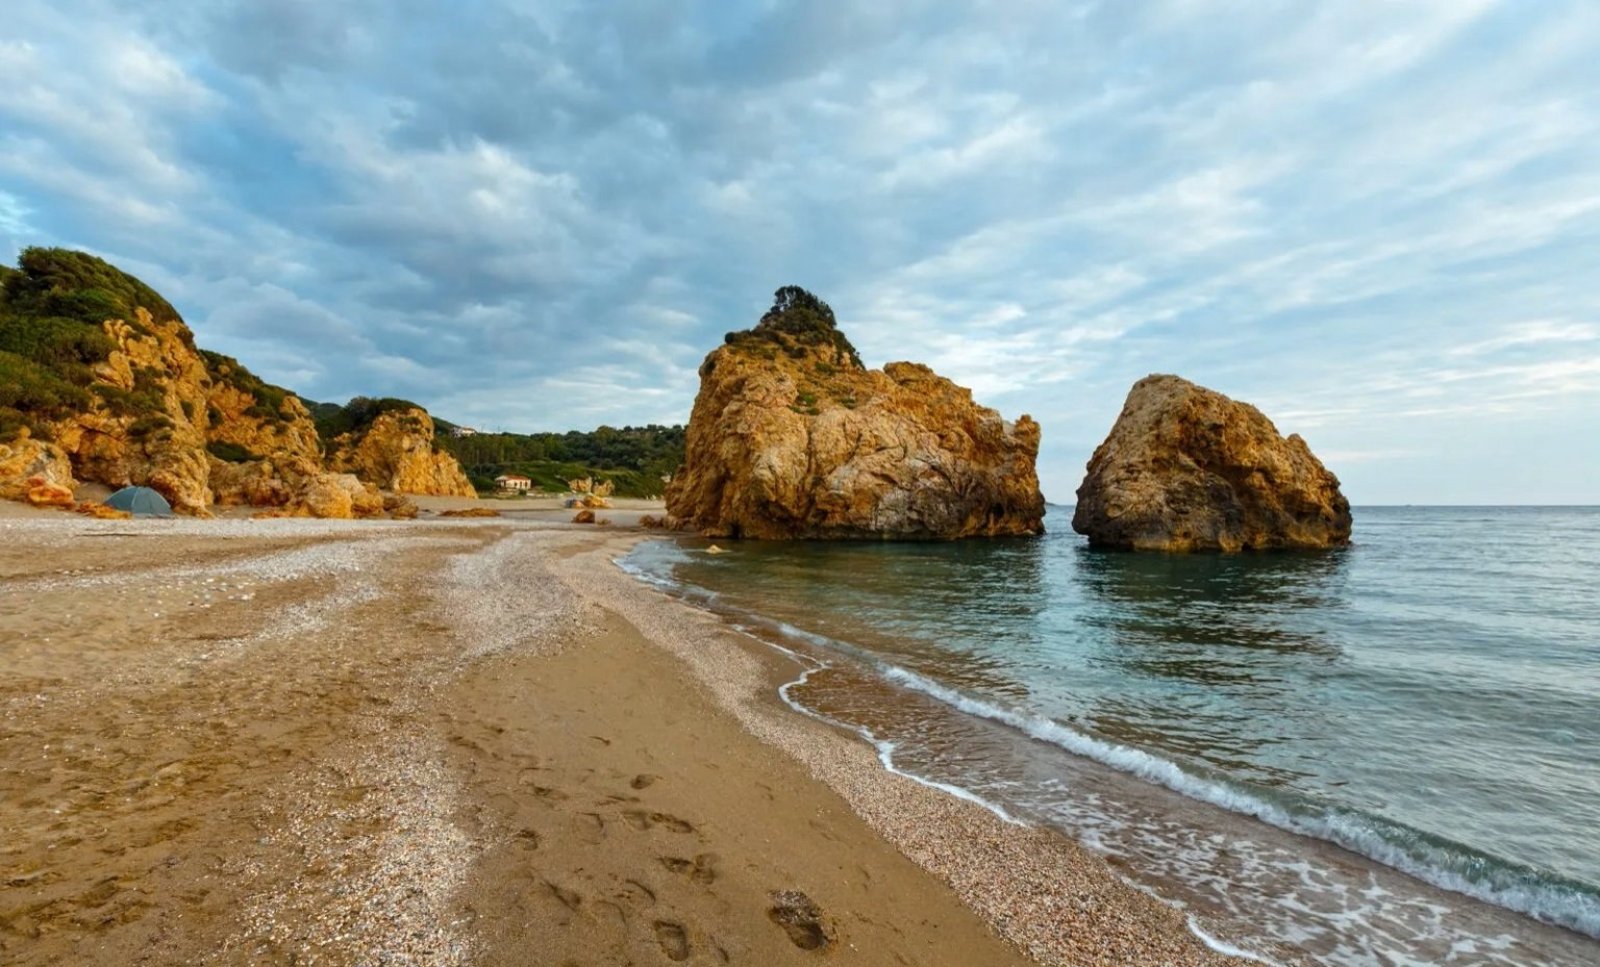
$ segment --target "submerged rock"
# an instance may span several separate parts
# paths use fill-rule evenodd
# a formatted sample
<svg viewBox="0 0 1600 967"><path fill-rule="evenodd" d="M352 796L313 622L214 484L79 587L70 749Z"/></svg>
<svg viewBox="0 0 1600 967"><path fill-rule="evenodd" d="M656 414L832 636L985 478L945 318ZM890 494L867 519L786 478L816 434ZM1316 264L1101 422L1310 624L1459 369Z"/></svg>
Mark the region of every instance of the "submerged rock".
<svg viewBox="0 0 1600 967"><path fill-rule="evenodd" d="M685 465L666 488L666 503L671 516L711 537L775 539L938 539L1043 533L1044 503L1034 468L1041 430L1027 415L1012 423L972 400L972 393L916 363L889 363L882 371L865 369L825 303L801 289L779 289L774 305L753 330L733 333L700 366L701 384L688 427Z"/></svg>
<svg viewBox="0 0 1600 967"><path fill-rule="evenodd" d="M1073 518L1073 529L1088 536L1092 545L1123 549L1181 551L1212 550L1230 551L1341 546L1349 542L1352 519L1337 478L1322 465L1299 435L1281 436L1271 421L1256 408L1172 375L1152 375L1135 383L1112 430L1090 459Z"/></svg>

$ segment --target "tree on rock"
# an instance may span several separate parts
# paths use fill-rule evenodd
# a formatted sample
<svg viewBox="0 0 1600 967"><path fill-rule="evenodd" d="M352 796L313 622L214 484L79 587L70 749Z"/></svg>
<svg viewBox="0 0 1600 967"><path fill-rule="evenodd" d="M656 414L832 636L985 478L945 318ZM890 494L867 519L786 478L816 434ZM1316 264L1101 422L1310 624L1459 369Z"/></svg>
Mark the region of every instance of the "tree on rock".
<svg viewBox="0 0 1600 967"><path fill-rule="evenodd" d="M834 312L828 304L804 288L788 284L775 291L773 303L754 329L728 333L724 340L730 344L739 344L755 338L774 343L794 357L803 355L805 348L821 345L831 345L836 350L840 363L847 361L858 368L864 368L857 350L837 327Z"/></svg>

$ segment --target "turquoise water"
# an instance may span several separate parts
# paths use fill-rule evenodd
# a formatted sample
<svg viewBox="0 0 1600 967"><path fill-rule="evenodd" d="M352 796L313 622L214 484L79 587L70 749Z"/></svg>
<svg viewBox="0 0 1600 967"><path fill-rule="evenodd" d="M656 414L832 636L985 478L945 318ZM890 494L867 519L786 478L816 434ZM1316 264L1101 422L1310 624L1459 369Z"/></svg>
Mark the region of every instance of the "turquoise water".
<svg viewBox="0 0 1600 967"><path fill-rule="evenodd" d="M1600 963L1600 857L1600 508L1367 508L1358 512L1354 547L1331 552L1265 555L1156 555L1092 551L1069 528L1070 511L1052 507L1045 539L917 545L739 543L713 556L697 540L645 542L622 564L803 655L808 674L784 692L792 702L870 737L893 768L964 790L1011 817L1051 824L1113 858L1129 877L1248 938L1294 946L1330 963Z"/></svg>

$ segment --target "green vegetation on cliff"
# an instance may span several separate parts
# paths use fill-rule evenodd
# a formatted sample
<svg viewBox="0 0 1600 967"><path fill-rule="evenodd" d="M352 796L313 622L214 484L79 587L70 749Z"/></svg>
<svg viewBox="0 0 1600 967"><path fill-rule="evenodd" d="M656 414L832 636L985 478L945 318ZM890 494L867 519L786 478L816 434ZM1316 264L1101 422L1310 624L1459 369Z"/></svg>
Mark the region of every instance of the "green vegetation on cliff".
<svg viewBox="0 0 1600 967"><path fill-rule="evenodd" d="M49 439L52 425L91 408L127 417L126 432L131 439L154 438L171 433L176 412L167 413L160 370L135 367L131 389L95 379L95 366L106 361L117 345L102 323L118 318L139 333L148 332L136 311L142 307L156 323L183 322L172 306L149 286L95 256L63 249L30 247L21 253L17 269L0 265L0 442L10 441L25 427L37 438ZM684 427L602 427L592 432L450 436L451 424L438 420L434 449L450 453L468 470L479 489L493 489L495 475L521 472L546 491L563 491L567 480L588 476L613 482L620 496L657 496L684 460ZM186 325L177 332L183 343L198 353L214 384L229 386L254 399L245 414L277 423L289 418L285 406L292 391L264 381L233 357L196 348ZM330 452L337 437L366 429L385 412L424 408L404 399L357 397L342 405L301 399L313 417L319 437ZM780 290L769 326L786 339L830 339L832 311L802 290ZM206 444L211 455L228 462L246 462L259 456L236 443L213 440ZM198 419L193 400L184 400L184 414ZM209 423L216 424L223 416L212 408Z"/></svg>
<svg viewBox="0 0 1600 967"><path fill-rule="evenodd" d="M456 457L480 491L494 490L493 478L507 472L531 477L537 489L547 492L563 492L569 480L586 477L614 482L618 497L653 497L661 495L665 485L663 478L675 472L683 462L686 432L683 426L601 427L592 432L540 433L533 434L485 433L462 437L451 436L452 424L439 420L438 446Z"/></svg>
<svg viewBox="0 0 1600 967"><path fill-rule="evenodd" d="M246 414L262 419L283 423L287 418L283 411L283 404L288 397L295 395L290 390L265 382L232 357L206 350L198 350L213 380L229 385L243 393L254 397L257 402L246 410Z"/></svg>
<svg viewBox="0 0 1600 967"><path fill-rule="evenodd" d="M47 436L49 422L90 406L94 364L104 361L115 346L100 326L107 319L121 319L138 328L137 308L143 307L158 321L182 321L173 308L147 285L94 256L57 248L27 248L20 254L18 271L7 268L0 274L0 440L12 439L24 426L40 437ZM138 387L131 393L97 385L94 389L111 405L138 406Z"/></svg>
<svg viewBox="0 0 1600 967"><path fill-rule="evenodd" d="M834 313L828 304L803 288L790 285L775 290L773 303L754 329L726 333L725 344L761 353L771 358L778 350L799 359L818 346L831 346L841 360L847 360L857 368L863 368L858 352L836 325Z"/></svg>

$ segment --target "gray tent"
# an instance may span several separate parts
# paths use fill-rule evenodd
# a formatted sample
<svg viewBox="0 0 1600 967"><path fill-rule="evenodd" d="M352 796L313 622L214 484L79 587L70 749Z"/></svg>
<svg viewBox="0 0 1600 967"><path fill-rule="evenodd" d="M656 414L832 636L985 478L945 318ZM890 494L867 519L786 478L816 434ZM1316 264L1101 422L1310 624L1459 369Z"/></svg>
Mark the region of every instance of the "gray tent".
<svg viewBox="0 0 1600 967"><path fill-rule="evenodd" d="M169 517L173 514L170 504L161 494L151 488L138 486L128 486L117 491L105 500L105 505L129 512L137 516L148 516Z"/></svg>

